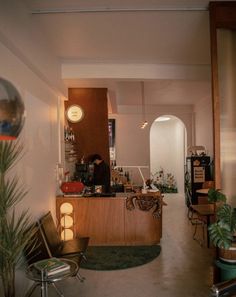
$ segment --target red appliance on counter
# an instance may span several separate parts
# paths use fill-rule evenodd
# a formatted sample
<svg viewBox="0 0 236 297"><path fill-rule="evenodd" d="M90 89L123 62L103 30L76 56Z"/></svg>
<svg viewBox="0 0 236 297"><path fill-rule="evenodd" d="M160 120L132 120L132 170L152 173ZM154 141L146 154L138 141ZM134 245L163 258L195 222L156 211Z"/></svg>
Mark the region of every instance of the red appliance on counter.
<svg viewBox="0 0 236 297"><path fill-rule="evenodd" d="M84 188L84 184L81 182L79 182L75 181L77 182L63 182L60 187L62 192L66 194L73 193L80 193L82 192Z"/></svg>

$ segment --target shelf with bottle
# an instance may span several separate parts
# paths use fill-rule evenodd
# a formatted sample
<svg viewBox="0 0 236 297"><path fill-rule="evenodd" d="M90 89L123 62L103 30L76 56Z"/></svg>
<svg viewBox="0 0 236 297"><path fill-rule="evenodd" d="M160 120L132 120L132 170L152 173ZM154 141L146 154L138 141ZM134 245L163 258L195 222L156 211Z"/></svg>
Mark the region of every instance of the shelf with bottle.
<svg viewBox="0 0 236 297"><path fill-rule="evenodd" d="M66 143L69 142L74 143L75 141L75 135L72 128L68 126L65 126L64 131L64 140Z"/></svg>
<svg viewBox="0 0 236 297"><path fill-rule="evenodd" d="M116 192L129 192L133 191L132 181L131 180L129 171L125 170L121 167L118 167L111 169L111 186L113 191Z"/></svg>
<svg viewBox="0 0 236 297"><path fill-rule="evenodd" d="M67 126L65 126L64 131L65 150L65 157L66 161L71 163L77 161L78 151L75 140L75 135L71 127Z"/></svg>

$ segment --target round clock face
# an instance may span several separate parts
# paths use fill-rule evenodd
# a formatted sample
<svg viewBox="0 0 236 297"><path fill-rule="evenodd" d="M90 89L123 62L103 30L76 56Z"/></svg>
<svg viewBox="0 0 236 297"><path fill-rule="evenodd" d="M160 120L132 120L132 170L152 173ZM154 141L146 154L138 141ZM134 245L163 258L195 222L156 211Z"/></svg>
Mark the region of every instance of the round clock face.
<svg viewBox="0 0 236 297"><path fill-rule="evenodd" d="M83 118L84 114L83 110L82 109L79 105L72 105L68 107L66 111L66 116L69 121L73 123L77 123L78 122Z"/></svg>

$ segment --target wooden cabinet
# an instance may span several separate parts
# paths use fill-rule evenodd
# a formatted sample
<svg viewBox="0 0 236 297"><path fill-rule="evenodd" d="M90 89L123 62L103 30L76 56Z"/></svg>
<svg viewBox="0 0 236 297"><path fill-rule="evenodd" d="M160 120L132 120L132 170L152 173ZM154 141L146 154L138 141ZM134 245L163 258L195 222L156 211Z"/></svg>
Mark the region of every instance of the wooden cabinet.
<svg viewBox="0 0 236 297"><path fill-rule="evenodd" d="M74 226L75 234L82 236L90 236L90 245L150 245L159 243L162 235L162 216L159 218L154 218L151 211L142 211L136 208L131 211L126 209L126 197L111 197L107 198L95 197L86 198L64 197L56 197L56 213L58 222L60 222L60 208L62 204L66 202L72 204L74 212Z"/></svg>

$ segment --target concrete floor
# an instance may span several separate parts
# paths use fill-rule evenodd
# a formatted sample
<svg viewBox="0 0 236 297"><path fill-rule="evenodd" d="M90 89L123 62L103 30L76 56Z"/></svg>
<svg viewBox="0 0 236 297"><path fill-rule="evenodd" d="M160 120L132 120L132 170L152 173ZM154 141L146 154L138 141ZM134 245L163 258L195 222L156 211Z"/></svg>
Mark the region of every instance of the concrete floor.
<svg viewBox="0 0 236 297"><path fill-rule="evenodd" d="M211 293L209 289L212 283L212 274L213 250L202 247L192 239L193 227L187 218L187 209L185 205L184 198L177 194L167 194L164 199L168 205L164 207L163 222L163 237L161 241L162 250L160 256L150 263L136 268L132 268L118 271L104 272L81 269L81 274L87 278L83 284L76 279L72 278L65 281L58 282L57 285L62 291L65 297L163 297L209 297ZM49 288L49 297L59 296L55 292L53 288ZM36 290L32 296L40 296L40 291Z"/></svg>

